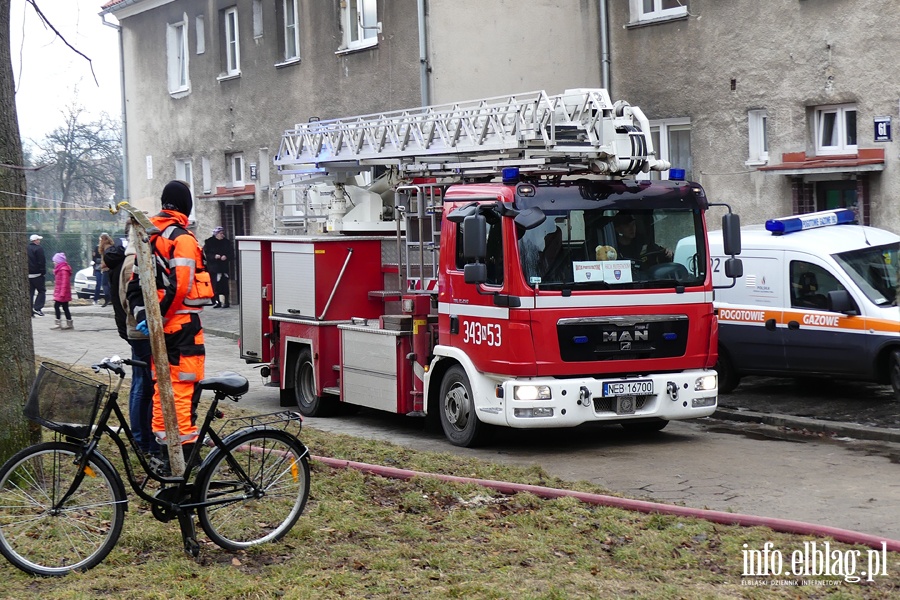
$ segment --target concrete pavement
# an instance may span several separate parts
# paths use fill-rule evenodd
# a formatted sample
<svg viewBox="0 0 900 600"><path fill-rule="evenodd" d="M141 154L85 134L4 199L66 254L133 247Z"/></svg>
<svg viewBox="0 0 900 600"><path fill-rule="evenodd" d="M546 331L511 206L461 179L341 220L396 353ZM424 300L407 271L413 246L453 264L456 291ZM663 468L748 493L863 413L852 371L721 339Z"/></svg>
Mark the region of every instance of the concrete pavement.
<svg viewBox="0 0 900 600"><path fill-rule="evenodd" d="M672 423L662 435L637 438L617 427L591 426L555 431L500 431L494 443L482 449L463 449L449 445L439 433L424 432L420 420L363 409L358 415L331 419L307 418L305 426L395 443L418 450L448 452L508 464L524 465L539 464L550 474L571 481L585 480L630 497L830 525L900 540L900 483L899 447L889 442L870 442L847 439L841 442L815 434L779 440L776 428L744 422L735 427L724 421L708 420ZM111 308L79 306L73 308L75 331L50 331L52 317L33 318L35 351L40 356L66 363L88 365L104 356L129 353L128 346L116 334ZM203 316L207 349L207 375L230 369L243 374L251 381L251 390L241 401L242 405L264 413L281 410L277 388L265 387L257 370L241 361L236 340L238 309L206 309ZM787 416L786 422L799 425Z"/></svg>

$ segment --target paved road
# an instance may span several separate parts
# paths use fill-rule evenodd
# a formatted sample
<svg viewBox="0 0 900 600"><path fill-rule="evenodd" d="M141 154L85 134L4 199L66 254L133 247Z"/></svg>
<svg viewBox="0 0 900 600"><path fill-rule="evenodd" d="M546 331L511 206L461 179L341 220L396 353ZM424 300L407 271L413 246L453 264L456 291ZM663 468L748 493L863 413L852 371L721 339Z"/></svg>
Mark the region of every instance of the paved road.
<svg viewBox="0 0 900 600"><path fill-rule="evenodd" d="M630 497L680 503L692 507L724 510L818 523L900 540L900 445L849 440L838 441L812 436L782 439L779 429L744 422L738 425L716 420L671 424L662 434L643 438L631 437L618 427L590 426L573 430L536 432L503 430L490 448L462 449L449 445L439 433L423 431L421 420L363 410L355 416L330 419L306 419L307 426L388 441L421 450L453 452L508 464L527 465L538 463L553 475L569 480L586 480ZM128 352L128 346L117 337L109 309L76 306L74 332L49 331L50 318L33 319L36 354L58 360L86 365L107 354ZM280 410L278 389L263 387L257 371L239 360L235 336L207 335L207 375L227 369L239 372L251 379L251 390L241 403L262 411ZM236 310L207 310L203 320L208 332L236 332Z"/></svg>

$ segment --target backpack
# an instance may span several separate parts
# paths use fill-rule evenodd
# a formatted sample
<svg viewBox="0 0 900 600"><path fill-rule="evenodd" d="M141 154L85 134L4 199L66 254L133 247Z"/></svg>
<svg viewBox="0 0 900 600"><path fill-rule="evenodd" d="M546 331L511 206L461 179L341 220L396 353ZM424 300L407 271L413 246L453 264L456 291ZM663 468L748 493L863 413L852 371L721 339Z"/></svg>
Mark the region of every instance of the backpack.
<svg viewBox="0 0 900 600"><path fill-rule="evenodd" d="M211 277L203 263L202 252L198 252L201 262L195 267L194 280L185 297L184 304L187 306L198 307L213 305L214 292ZM170 225L161 232L150 236L150 243L158 266L162 267L165 273L165 278L169 278L171 274L171 268L169 262L174 256L164 256L157 247L157 239L161 236L166 239L173 240L181 235L187 234L193 236L192 233L176 225Z"/></svg>

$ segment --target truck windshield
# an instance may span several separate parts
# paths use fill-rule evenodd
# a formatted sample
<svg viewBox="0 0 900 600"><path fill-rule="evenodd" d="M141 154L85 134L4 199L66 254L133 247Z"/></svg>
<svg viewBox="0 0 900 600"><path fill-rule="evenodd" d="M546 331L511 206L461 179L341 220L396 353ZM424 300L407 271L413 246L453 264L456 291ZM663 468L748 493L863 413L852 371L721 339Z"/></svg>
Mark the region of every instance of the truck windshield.
<svg viewBox="0 0 900 600"><path fill-rule="evenodd" d="M548 217L541 226L521 233L518 246L526 281L533 287L543 289L623 289L670 288L702 284L706 278L707 264L701 214L699 209L671 209L657 208L653 209L545 211Z"/></svg>
<svg viewBox="0 0 900 600"><path fill-rule="evenodd" d="M865 248L834 255L835 260L847 273L865 295L875 304L881 306L887 306L896 305L897 269L900 264L898 260L898 250L900 250L900 242L886 245Z"/></svg>

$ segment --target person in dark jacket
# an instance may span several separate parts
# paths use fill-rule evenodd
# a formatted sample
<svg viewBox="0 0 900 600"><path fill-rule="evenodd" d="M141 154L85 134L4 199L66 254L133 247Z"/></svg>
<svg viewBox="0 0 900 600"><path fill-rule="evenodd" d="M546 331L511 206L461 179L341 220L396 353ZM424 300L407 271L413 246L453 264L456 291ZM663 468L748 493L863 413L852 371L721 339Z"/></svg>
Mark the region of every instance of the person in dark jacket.
<svg viewBox="0 0 900 600"><path fill-rule="evenodd" d="M213 280L214 292L213 308L229 308L229 274L230 264L233 258L233 249L232 242L226 238L223 227L217 227L212 231L213 235L205 240L203 250L206 266ZM224 303L219 301L219 296L223 297Z"/></svg>
<svg viewBox="0 0 900 600"><path fill-rule="evenodd" d="M42 317L44 314L42 310L45 304L46 296L46 260L44 250L41 244L42 236L33 233L30 237L30 242L27 247L28 265L28 275L30 292L30 296L33 311L32 316Z"/></svg>
<svg viewBox="0 0 900 600"><path fill-rule="evenodd" d="M103 258L109 276L112 306L119 336L128 342L132 351L132 359L146 363L148 367L132 366L132 382L129 399L129 416L131 428L139 449L146 454L153 455L159 454L159 445L155 443L151 427L154 388L154 384L150 368L152 357L151 345L148 336L137 330L135 318L129 309L126 295L128 284L134 269L136 250L132 247L125 249L117 244L105 250Z"/></svg>

